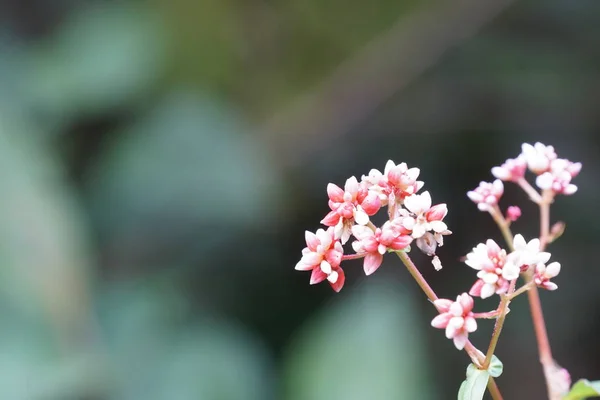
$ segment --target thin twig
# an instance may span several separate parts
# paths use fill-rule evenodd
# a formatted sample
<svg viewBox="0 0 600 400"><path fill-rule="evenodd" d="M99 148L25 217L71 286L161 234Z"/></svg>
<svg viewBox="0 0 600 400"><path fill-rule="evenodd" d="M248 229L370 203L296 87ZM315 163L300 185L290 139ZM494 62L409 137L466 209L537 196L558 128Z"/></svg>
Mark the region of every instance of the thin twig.
<svg viewBox="0 0 600 400"><path fill-rule="evenodd" d="M396 253L414 279L431 302L433 302L439 298L426 281L406 252L396 252ZM464 349L476 365L480 368L485 362L485 358L481 352L468 340L464 348ZM494 400L503 400L497 385L493 377L490 376L488 382L488 389L493 399Z"/></svg>

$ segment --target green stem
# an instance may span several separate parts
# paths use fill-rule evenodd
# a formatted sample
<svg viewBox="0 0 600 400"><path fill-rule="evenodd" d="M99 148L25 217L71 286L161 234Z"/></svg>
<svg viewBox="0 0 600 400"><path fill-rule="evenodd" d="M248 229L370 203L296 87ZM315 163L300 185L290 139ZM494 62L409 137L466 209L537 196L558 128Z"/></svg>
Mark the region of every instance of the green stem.
<svg viewBox="0 0 600 400"><path fill-rule="evenodd" d="M426 281L416 266L405 252L396 252L396 253L414 279L431 302L433 302L439 298ZM485 359L480 351L468 340L464 348L464 349L475 364L479 367L485 363ZM488 382L488 389L493 399L494 400L503 400L497 385L493 377L490 376Z"/></svg>
<svg viewBox="0 0 600 400"><path fill-rule="evenodd" d="M510 222L505 219L501 211L497 205L496 205L488 211L499 228L504 239L508 246L511 251L514 250L513 245L513 237L514 237L510 228Z"/></svg>

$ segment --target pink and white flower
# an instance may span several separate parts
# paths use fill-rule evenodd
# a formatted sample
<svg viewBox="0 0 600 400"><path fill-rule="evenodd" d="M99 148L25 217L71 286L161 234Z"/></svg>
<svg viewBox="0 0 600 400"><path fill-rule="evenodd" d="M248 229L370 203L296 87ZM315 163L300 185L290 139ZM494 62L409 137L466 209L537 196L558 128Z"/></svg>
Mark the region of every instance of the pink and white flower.
<svg viewBox="0 0 600 400"><path fill-rule="evenodd" d="M503 194L504 190L504 186L501 180L497 179L492 183L482 181L477 188L467 193L467 195L473 202L477 204L479 210L484 211L488 211L498 204L498 202Z"/></svg>
<svg viewBox="0 0 600 400"><path fill-rule="evenodd" d="M302 258L296 265L294 269L304 271L312 271L310 284L315 284L327 280L336 292L340 292L345 280L345 276L343 271L340 266L343 254L343 249L341 243L334 238L333 227L326 230L318 229L316 234L308 231L305 232L305 236L307 247L302 250Z"/></svg>
<svg viewBox="0 0 600 400"><path fill-rule="evenodd" d="M558 275L562 266L557 262L553 262L547 265L541 263L536 265L535 269L534 278L533 278L536 285L547 290L555 290L559 287L554 283L549 281Z"/></svg>
<svg viewBox="0 0 600 400"><path fill-rule="evenodd" d="M401 163L397 165L391 160L386 163L383 175L378 169L372 169L369 174L362 176L362 181L371 186L371 189L379 193L383 205L398 203L401 204L405 198L418 192L425 183L417 180L420 173L419 168L408 168L407 163Z"/></svg>
<svg viewBox="0 0 600 400"><path fill-rule="evenodd" d="M476 246L471 253L467 254L465 263L472 268L479 271L477 274L478 279L469 291L469 294L480 297L483 299L490 297L495 293L500 294L506 293L510 285L510 281L517 278L520 273L520 268L516 265L507 261L507 254L505 250L500 248L493 239L488 239L485 244L481 243Z"/></svg>
<svg viewBox="0 0 600 400"><path fill-rule="evenodd" d="M557 158L555 151L553 146L546 146L539 142L532 145L525 143L522 146L522 154L525 159L530 170L537 175L541 174L549 170L551 162Z"/></svg>
<svg viewBox="0 0 600 400"><path fill-rule="evenodd" d="M521 154L515 159L508 159L500 166L493 167L491 171L494 177L503 181L511 181L515 182L519 180L524 177L527 167L527 162L525 157Z"/></svg>
<svg viewBox="0 0 600 400"><path fill-rule="evenodd" d="M367 227L358 225L352 226L352 233L358 239L351 244L357 254L365 254L363 269L366 275L370 275L376 271L382 263L384 254L389 251L397 251L404 250L413 241L410 236L402 234L403 233L389 221L379 228L374 231Z"/></svg>
<svg viewBox="0 0 600 400"><path fill-rule="evenodd" d="M417 194L407 197L404 202L404 206L411 214L402 219L402 224L406 229L410 231L413 238L417 239L425 235L426 232L431 231L438 235L440 239L443 234L448 234L449 232L446 224L442 221L448 211L446 204L439 204L432 207L432 200L428 190L419 195Z"/></svg>
<svg viewBox="0 0 600 400"><path fill-rule="evenodd" d="M329 206L331 210L321 222L323 224L330 227L335 227L335 239L341 239L343 245L347 242L351 233L351 228L354 224L365 225L369 222L369 217L377 213L381 206L381 201L377 193L367 189L366 185L360 184L354 176L346 181L344 190L332 183L328 184L327 189L329 200Z"/></svg>
<svg viewBox="0 0 600 400"><path fill-rule="evenodd" d="M509 262L517 267L522 271L526 271L530 267L541 263L545 263L550 259L551 255L550 253L540 251L541 244L539 239L535 238L527 242L521 234L516 234L513 240L513 245L514 251L509 254L508 257Z"/></svg>
<svg viewBox="0 0 600 400"><path fill-rule="evenodd" d="M433 302L440 314L433 319L431 323L432 326L439 329L445 329L446 337L453 340L455 346L458 350L462 350L468 341L468 335L477 329L477 323L472 311L474 303L473 298L466 293L457 296L456 302L448 299L438 299Z"/></svg>
<svg viewBox="0 0 600 400"><path fill-rule="evenodd" d="M536 179L536 184L540 189L547 190L552 190L554 193L568 195L574 194L577 190L577 186L571 183L571 179L578 175L581 169L581 163L574 163L565 159L555 159L550 164L549 170L540 174Z"/></svg>

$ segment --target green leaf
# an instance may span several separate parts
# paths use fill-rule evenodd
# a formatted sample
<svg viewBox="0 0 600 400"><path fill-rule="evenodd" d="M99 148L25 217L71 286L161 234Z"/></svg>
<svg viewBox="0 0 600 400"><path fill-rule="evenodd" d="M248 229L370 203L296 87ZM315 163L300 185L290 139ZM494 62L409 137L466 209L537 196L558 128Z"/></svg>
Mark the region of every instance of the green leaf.
<svg viewBox="0 0 600 400"><path fill-rule="evenodd" d="M499 377L502 374L503 370L503 365L501 361L494 355L493 354L491 361L491 362L488 368L489 375L495 378Z"/></svg>
<svg viewBox="0 0 600 400"><path fill-rule="evenodd" d="M577 400L584 399L592 397L600 397L600 381L595 381L591 382L585 379L581 379L572 386L571 390L564 398L564 400Z"/></svg>
<svg viewBox="0 0 600 400"><path fill-rule="evenodd" d="M461 385L458 394L458 400L482 400L485 393L490 373L486 370L480 370L473 364L469 364L466 374L467 378Z"/></svg>

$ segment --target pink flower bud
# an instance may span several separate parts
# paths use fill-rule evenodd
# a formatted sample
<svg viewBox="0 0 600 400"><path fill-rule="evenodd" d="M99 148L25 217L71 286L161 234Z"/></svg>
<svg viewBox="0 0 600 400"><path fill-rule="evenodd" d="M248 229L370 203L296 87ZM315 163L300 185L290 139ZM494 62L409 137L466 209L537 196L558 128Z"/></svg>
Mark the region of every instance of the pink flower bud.
<svg viewBox="0 0 600 400"><path fill-rule="evenodd" d="M382 203L379 195L375 192L369 192L363 201L362 200L361 206L366 213L371 216L377 213L381 207Z"/></svg>
<svg viewBox="0 0 600 400"><path fill-rule="evenodd" d="M521 214L521 209L517 206L509 206L506 213L506 218L510 221L514 222L520 218Z"/></svg>

